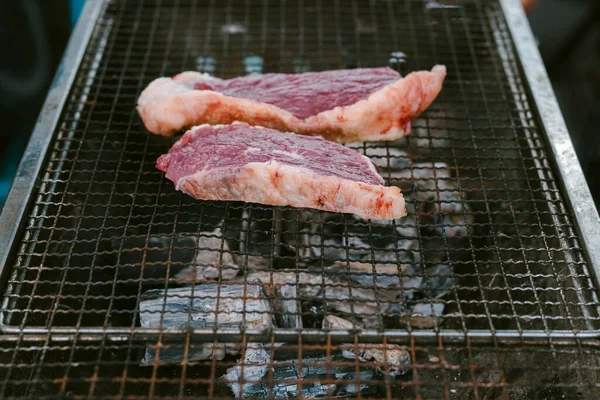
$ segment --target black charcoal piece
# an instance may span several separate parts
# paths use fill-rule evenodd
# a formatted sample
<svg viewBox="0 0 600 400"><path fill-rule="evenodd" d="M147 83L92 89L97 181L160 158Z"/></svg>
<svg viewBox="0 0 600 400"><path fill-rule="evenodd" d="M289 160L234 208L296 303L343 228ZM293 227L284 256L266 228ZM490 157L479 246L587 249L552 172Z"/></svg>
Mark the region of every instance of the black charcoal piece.
<svg viewBox="0 0 600 400"><path fill-rule="evenodd" d="M407 372L407 367L411 359L408 351L395 344L359 344L341 344L342 356L349 359L357 359L362 362L372 364L381 373L394 378ZM357 330L362 328L361 326L339 317L332 315L327 315L323 321L323 329L330 330Z"/></svg>
<svg viewBox="0 0 600 400"><path fill-rule="evenodd" d="M228 284L206 284L193 287L188 287L165 290L151 290L143 294L140 303L140 322L142 327L147 328L174 329L197 328L212 328L269 329L272 325L272 309L260 286L254 285ZM239 345L233 344L219 344L209 343L203 347L199 346L191 347L187 360L222 359L226 353L233 354L239 352ZM184 345L168 347L164 354L162 347L158 350L155 345L149 345L146 352L146 356L142 363L147 364L158 358L160 362L170 363L184 360Z"/></svg>
<svg viewBox="0 0 600 400"><path fill-rule="evenodd" d="M248 273L245 277L238 277L237 280L258 281L267 286L278 286L289 285L297 282L298 286L297 291L298 296L301 301L320 301L325 303L328 309L333 309L345 316L351 316L362 319L365 324L374 328L379 326L379 316L385 313L390 306L396 302L397 291L390 289L376 289L372 287L362 287L356 283L320 270L313 273L303 272L280 272L256 271Z"/></svg>
<svg viewBox="0 0 600 400"><path fill-rule="evenodd" d="M227 355L236 355L240 353L240 345L233 343L206 343L190 344L187 353L187 358L185 354L186 345L174 343L166 343L159 346L157 344L151 345L149 343L146 349L144 358L141 362L141 365L151 365L155 363L162 364L175 364L183 362L188 364L204 360L222 360Z"/></svg>
<svg viewBox="0 0 600 400"><path fill-rule="evenodd" d="M420 290L429 298L440 298L446 295L453 288L455 283L450 266L441 264L426 269Z"/></svg>
<svg viewBox="0 0 600 400"><path fill-rule="evenodd" d="M410 313L403 315L400 319L401 322L414 328L423 329L428 329L433 328L441 323L441 319L444 309L444 303L419 303L414 305Z"/></svg>
<svg viewBox="0 0 600 400"><path fill-rule="evenodd" d="M259 383L268 371L270 359L270 353L265 349L263 345L256 343L249 343L245 352L243 362L241 361L235 366L227 369L226 373L223 377L224 382L230 387L236 398L243 398L250 397L263 398L267 397L268 393Z"/></svg>
<svg viewBox="0 0 600 400"><path fill-rule="evenodd" d="M356 395L359 391L363 395L375 394L378 388L370 386L367 382L375 378L375 369L368 367L360 368L357 375L355 366L339 354L333 355L329 360L325 354L312 356L302 356L301 365L296 354L289 354L290 358L286 359L284 353L276 351L276 360L270 365L269 352L255 348L249 356L244 357L252 361L245 361L243 371L241 365L237 365L228 369L223 379L237 398L273 398L277 399L298 398L341 398ZM268 382L268 368L271 367L273 372L273 382ZM252 364L264 364L264 369ZM358 389L355 382L360 382Z"/></svg>
<svg viewBox="0 0 600 400"><path fill-rule="evenodd" d="M278 320L277 325L283 328L302 329L303 325L302 322L302 310L300 301L298 297L296 285L284 285L282 286L277 286L275 291L276 297L273 305L274 307L275 314Z"/></svg>
<svg viewBox="0 0 600 400"><path fill-rule="evenodd" d="M421 286L423 277L416 275L411 265L399 265L392 263L378 263L374 264L359 262L350 262L348 263L338 262L326 268L338 273L341 276L349 276L351 280L364 287L373 286L386 289L393 288L403 292L405 296L417 289Z"/></svg>
<svg viewBox="0 0 600 400"><path fill-rule="evenodd" d="M239 267L235 262L230 251L228 243L223 237L221 229L218 228L211 232L202 232L195 238L196 256L194 260L190 266L178 272L175 276L176 279L191 282L195 281L214 280L228 281L234 278L239 272Z"/></svg>

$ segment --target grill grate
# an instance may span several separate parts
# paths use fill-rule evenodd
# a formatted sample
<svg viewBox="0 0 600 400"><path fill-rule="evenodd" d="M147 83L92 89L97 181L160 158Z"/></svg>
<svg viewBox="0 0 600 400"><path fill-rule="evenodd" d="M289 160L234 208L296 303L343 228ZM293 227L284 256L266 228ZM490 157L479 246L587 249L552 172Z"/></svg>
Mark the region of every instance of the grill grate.
<svg viewBox="0 0 600 400"><path fill-rule="evenodd" d="M314 368L313 376L286 383L290 386L297 384L306 390L320 383L324 386L334 382L338 387L344 385L369 384L369 389L363 391L363 397L376 396L398 398L455 399L477 398L482 399L522 399L575 398L593 399L597 389L598 371L597 352L588 348L546 348L522 346L483 348L476 346L408 346L414 362L407 366L408 372L395 380L373 377L356 379L357 374L350 373L341 379L335 372L341 368L368 371L363 365L351 360L340 361L331 355L329 361L317 358L329 351L333 354L337 347L324 345L311 347L288 344L281 351L280 357L298 360L301 353L303 357L303 368ZM51 398L131 397L140 398L191 398L210 395L216 398L228 398L232 395L215 379L229 368L236 366L235 361L209 361L174 366L156 365L149 367L139 367L139 358L144 356L145 346L137 344L127 346L110 344L100 348L79 343L71 345L59 345L43 350L38 346L23 345L18 350L3 348L1 355L19 364L1 384L5 398L20 396ZM274 361L277 370L265 376L263 382L275 392L284 382L280 370L291 365L290 361ZM338 388L330 390L334 397L342 391ZM268 397L268 388L261 393ZM60 391L62 397L54 396Z"/></svg>
<svg viewBox="0 0 600 400"><path fill-rule="evenodd" d="M357 0L351 1L141 1L110 1L98 22L56 132L11 270L3 305L4 324L19 330L17 344L0 347L0 374L3 397L214 396L248 395L261 396L439 398L595 398L599 354L580 339L565 348L551 335L558 330L564 338L598 329L600 304L570 215L564 204L541 131L531 109L502 12L496 1ZM175 140L147 134L134 108L140 91L155 77L196 69L227 78L254 72L296 72L389 65L405 73L438 63L447 64L449 74L439 99L414 124L414 135L394 143L367 143L354 146L377 163L387 183L400 186L407 197L408 217L385 224L360 220L351 216L237 203L199 202L177 192L153 165ZM35 346L25 337L40 328L64 328L73 340L67 345L41 333ZM475 331L495 341L489 346L479 346L464 337ZM432 345L422 342L436 333L458 342ZM189 333L168 336L188 327L205 333L200 343ZM324 326L342 330L346 335L321 335ZM285 334L249 335L260 330L286 330ZM506 347L497 337L512 336L518 344ZM353 330L374 332L375 344ZM107 334L113 331L129 333L117 341ZM540 346L525 341L525 337L543 339ZM219 338L230 332L230 342Z"/></svg>

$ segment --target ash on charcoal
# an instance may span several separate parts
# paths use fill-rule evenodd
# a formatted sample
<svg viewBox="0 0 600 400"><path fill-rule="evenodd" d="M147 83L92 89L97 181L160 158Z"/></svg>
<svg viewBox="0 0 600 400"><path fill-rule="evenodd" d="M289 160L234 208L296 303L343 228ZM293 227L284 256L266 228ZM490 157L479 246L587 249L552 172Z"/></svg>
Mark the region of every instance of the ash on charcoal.
<svg viewBox="0 0 600 400"><path fill-rule="evenodd" d="M406 320L407 310L412 310L411 306L406 303L410 301L414 304L415 299L440 299L449 293L453 288L455 284L451 269L448 265L440 264L416 272L416 269L412 268L412 280L410 280L412 287L405 284L404 290L398 296L404 295L399 300L390 306L387 311L389 316L401 316ZM426 321L428 313L424 313L423 318L416 316L413 319L418 320L424 325L429 326L434 326ZM444 307L440 302L441 310L434 308L441 314ZM419 306L416 311L419 313Z"/></svg>
<svg viewBox="0 0 600 400"><path fill-rule="evenodd" d="M341 346L342 350L342 354L345 358L352 359L357 359L362 362L374 364L378 372L393 378L404 374L408 371L407 367L410 363L410 355L408 351L395 344L357 344L346 344Z"/></svg>
<svg viewBox="0 0 600 400"><path fill-rule="evenodd" d="M409 265L383 264L373 264L358 262L354 262L344 263L338 262L326 268L338 272L340 276L349 276L349 278L361 286L366 287L375 285L379 288L399 289L406 297L411 297L415 290L421 288L423 277L416 274L413 267Z"/></svg>
<svg viewBox="0 0 600 400"><path fill-rule="evenodd" d="M301 301L320 301L326 304L327 308L335 310L344 315L360 319L367 325L375 327L381 326L380 318L396 300L396 290L390 289L376 289L372 287L360 287L344 279L333 276L328 276L324 270L318 273L300 272L271 272L255 271L246 275L245 279L249 281L258 281L266 285L298 285L297 292ZM243 278L237 277L238 282Z"/></svg>
<svg viewBox="0 0 600 400"><path fill-rule="evenodd" d="M188 354L186 359L185 352L186 345L176 344L172 344L148 345L145 352L144 358L141 362L141 365L151 365L157 362L160 364L175 364L183 362L190 363L205 360L222 360L228 355L236 355L240 353L240 345L231 343L207 343L205 344L190 344L188 348Z"/></svg>
<svg viewBox="0 0 600 400"><path fill-rule="evenodd" d="M450 167L446 163L440 162L433 163L414 163L411 168L396 169L391 167L389 172L391 184L400 187L410 201L418 204L419 222L426 224L430 224L435 226L434 232L438 235L444 235L449 238L466 236L468 232L468 226L472 224L473 218L470 208L463 200L458 186L454 183Z"/></svg>
<svg viewBox="0 0 600 400"><path fill-rule="evenodd" d="M341 344L342 356L349 359L357 359L362 362L374 364L378 372L394 378L407 372L407 365L410 364L410 355L408 351L395 344ZM339 317L332 315L327 315L323 321L323 329L330 330L346 330L361 329L361 326Z"/></svg>
<svg viewBox="0 0 600 400"><path fill-rule="evenodd" d="M300 361L294 352L275 351L275 359L272 366L273 381L266 382L269 362L269 353L256 349L251 356L250 371L247 376L245 369L249 366L244 365L244 371L242 376L242 365L237 365L228 369L223 379L237 398L274 398L278 399L297 398L342 398L354 395L359 392L363 395L374 395L378 389L367 384L362 384L358 386L353 382L364 382L374 379L375 373L372 368L361 367L357 375L355 365L348 365L343 356L336 354L328 358L326 354L304 355ZM264 364L264 368L260 367L251 364Z"/></svg>
<svg viewBox="0 0 600 400"><path fill-rule="evenodd" d="M367 147L365 151L379 168L382 176L390 178L391 184L401 187L406 198L408 215L401 219L393 221L366 221L354 216L325 215L322 223L314 223L310 225L307 243L310 248L309 256L334 261L344 260L370 262L380 262L389 261L417 265L421 263L421 251L426 252L428 262L445 260L447 253L442 249L454 245L460 247L460 243L430 242L436 237L449 239L467 237L469 227L474 220L469 205L462 200L462 195L452 176L452 169L444 162L411 164L409 155L402 150ZM420 235L428 236L427 248L421 249L419 243Z"/></svg>
<svg viewBox="0 0 600 400"><path fill-rule="evenodd" d="M374 147L367 147L366 154L377 167L380 168L380 173L383 178L388 178L387 173L387 168L392 168L409 169L410 167L409 161L411 157L404 151L396 148Z"/></svg>
<svg viewBox="0 0 600 400"><path fill-rule="evenodd" d="M278 326L283 328L298 329L302 329L303 325L302 320L302 314L301 303L297 294L297 287L294 285L284 285L275 287L276 297L273 302L273 306Z"/></svg>
<svg viewBox="0 0 600 400"><path fill-rule="evenodd" d="M140 303L140 325L145 328L176 329L199 328L236 328L267 329L272 326L272 309L260 286L254 285L226 284L207 284L198 286L161 290L151 290L143 294ZM190 347L188 356L188 360L222 359L225 355L239 352L239 345L233 344L211 344L199 347ZM163 349L156 349L152 346L147 347L146 356L142 363L150 363L157 359L163 362L178 362L184 360L184 345L167 347L167 353L163 359Z"/></svg>
<svg viewBox="0 0 600 400"><path fill-rule="evenodd" d="M265 349L263 345L256 343L249 343L245 352L243 361L240 361L244 366L238 365L227 369L226 374L222 377L237 398L254 397L267 397L268 393L260 387L256 387L260 380L267 374L270 359L270 355Z"/></svg>
<svg viewBox="0 0 600 400"><path fill-rule="evenodd" d="M326 330L355 330L362 329L361 325L347 320L334 315L327 315L323 320L322 328Z"/></svg>
<svg viewBox="0 0 600 400"><path fill-rule="evenodd" d="M409 325L415 328L424 329L428 329L433 328L441 323L440 318L441 320L444 308L444 303L418 303L412 308L411 312L404 315L400 318L400 322L404 324Z"/></svg>
<svg viewBox="0 0 600 400"><path fill-rule="evenodd" d="M177 280L193 281L214 280L230 280L238 274L240 268L234 261L227 242L223 237L221 229L218 228L211 232L202 232L196 239L197 254L192 265L178 272L174 277Z"/></svg>
<svg viewBox="0 0 600 400"><path fill-rule="evenodd" d="M310 257L322 258L332 261L351 260L349 261L387 262L410 264L418 264L420 260L417 225L415 218L410 215L394 223L387 221L383 223L371 223L354 216L328 215L323 224L311 224L308 242L310 249ZM344 218L352 218L346 222Z"/></svg>

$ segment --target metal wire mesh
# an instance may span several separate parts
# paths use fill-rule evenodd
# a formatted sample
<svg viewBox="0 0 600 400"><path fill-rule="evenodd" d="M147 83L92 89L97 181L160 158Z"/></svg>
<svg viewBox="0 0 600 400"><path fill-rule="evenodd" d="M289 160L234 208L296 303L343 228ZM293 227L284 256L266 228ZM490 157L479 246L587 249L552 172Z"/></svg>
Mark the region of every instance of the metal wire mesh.
<svg viewBox="0 0 600 400"><path fill-rule="evenodd" d="M18 346L6 345L0 355L3 397L212 396L370 396L438 398L541 398L561 394L570 398L596 398L597 353L583 345L557 348L552 340L537 348L532 345L476 347L468 341L458 345L420 346L414 339L438 332L511 332L517 337L535 331L541 339L560 329L567 336L598 328L600 304L577 235L555 179L543 137L529 104L502 12L495 1L324 1L140 1L111 1L99 20L54 139L18 250L2 306L4 322L26 334L38 327L63 327L75 334L73 343L63 344L41 334L35 346L19 335ZM227 78L254 72L296 72L389 65L405 73L430 67L437 62L447 65L449 73L440 97L415 123L412 137L393 143L368 143L353 145L376 163L388 184L400 186L407 197L408 217L385 224L361 220L351 216L247 204L196 201L176 191L153 166L157 157L167 151L174 140L147 134L134 109L138 94L153 78L196 69ZM322 330L377 330L384 337L408 331L406 343L358 344L358 335L353 342L310 344L311 332ZM213 342L196 342L186 333L169 344L160 336L144 341L132 333L186 329L210 329L215 333ZM278 328L309 332L293 341L247 339L243 330ZM114 328L125 328L133 334L123 342L109 340L107 334L85 344L78 335L94 328L105 333ZM215 334L230 329L242 330L239 341L222 343Z"/></svg>
<svg viewBox="0 0 600 400"><path fill-rule="evenodd" d="M556 398L579 399L596 399L599 392L597 386L598 374L597 351L586 347L560 348L518 346L483 348L476 346L406 346L414 361L405 366L407 372L396 379L378 377L374 367L354 360L341 359L338 355L341 351L338 346L288 343L280 348L276 356L264 363L244 364L233 361L219 361L209 360L172 365L156 364L146 367L139 367L139 359L144 356L145 346L141 344L95 346L77 343L44 348L25 344L16 349L12 346L2 348L0 358L15 366L6 372L7 364L3 365L2 393L4 398L28 397L45 398L196 398L200 397L231 398L232 393L222 382L220 375L240 373L243 364L246 371L268 365L272 367L258 383L259 377L246 373L245 383L253 390L254 398L275 397L297 397L300 393L311 399L310 391L334 398L354 396L356 387L362 386L362 397L446 399L545 399ZM249 352L257 345L248 344Z"/></svg>

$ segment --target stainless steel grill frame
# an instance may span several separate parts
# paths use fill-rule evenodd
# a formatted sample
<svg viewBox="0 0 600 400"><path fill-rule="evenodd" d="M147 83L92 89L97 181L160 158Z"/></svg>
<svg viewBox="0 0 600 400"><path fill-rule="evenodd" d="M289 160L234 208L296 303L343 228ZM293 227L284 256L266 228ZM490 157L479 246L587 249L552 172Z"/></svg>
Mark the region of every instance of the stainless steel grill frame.
<svg viewBox="0 0 600 400"><path fill-rule="evenodd" d="M338 385L325 391L333 397L343 384L375 388L374 396L430 398L541 398L558 393L575 398L597 394L600 305L597 295L600 221L519 0L426 1L418 0L225 2L205 1L106 1L88 1L47 99L0 219L0 268L5 290L2 306L0 373L3 397L121 396L172 397L231 395L217 379L256 343L281 343L298 363L328 372L315 379L300 374L294 385ZM243 56L262 55L265 72L287 72L389 64L402 69L425 69L438 62L448 65L449 75L439 100L415 124L415 135L397 144L366 144L359 150L383 163L383 176L410 194L411 218L394 223L392 232L372 223L315 212L306 213L254 205L196 202L176 192L153 167L155 156L167 150L171 142L145 133L133 107L139 93L157 75L170 75L195 66L228 77L246 73ZM320 295L300 294L300 318L306 321L332 313L351 319L366 319L354 308L365 302L351 295L367 287L352 281L349 267L356 250L353 238L368 245L361 260L372 267L376 322L359 330L326 331L306 324L302 329L271 327L267 329L176 326L139 327L139 298L149 289L167 289L187 283L173 276L201 253L219 252L220 262L237 255L242 271L250 268L253 247L267 259L270 282L242 281L246 291L259 285L263 298L273 301L274 273L286 271L296 275L307 269L322 277ZM377 377L331 378L337 368L374 369L356 360L333 360L344 344L399 344L411 355L404 378ZM427 268L447 264L452 280L442 295L403 295L399 301L402 311L380 311L386 292L377 285L376 265L391 234L398 280L404 281L407 264L422 281L421 292L441 291L433 284L448 276L429 273ZM417 304L443 304L443 316L428 327L396 321ZM190 360L192 351L208 343L243 343L241 355L224 359ZM349 292L349 311L331 310L324 293L337 285ZM160 357L183 343L182 360L173 367ZM150 349L157 356L148 366L140 367L140 357ZM271 355L268 366L284 369L291 366ZM272 397L277 378L274 371L265 377ZM312 316L305 308L316 302L326 304ZM408 63L389 56L398 50L408 54ZM327 268L334 260L347 266L335 271ZM332 236L341 237L341 244L324 243ZM201 245L198 241L213 237L217 244ZM458 210L452 219L445 218L449 209ZM218 290L226 290L226 281L219 279Z"/></svg>

